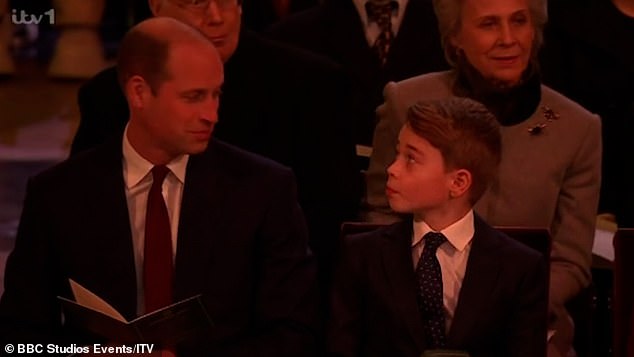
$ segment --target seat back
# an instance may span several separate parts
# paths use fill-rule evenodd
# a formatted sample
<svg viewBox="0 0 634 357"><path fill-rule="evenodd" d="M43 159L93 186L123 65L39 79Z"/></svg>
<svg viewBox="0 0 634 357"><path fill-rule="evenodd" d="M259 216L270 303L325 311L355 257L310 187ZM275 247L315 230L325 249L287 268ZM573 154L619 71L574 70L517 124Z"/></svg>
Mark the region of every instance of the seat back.
<svg viewBox="0 0 634 357"><path fill-rule="evenodd" d="M634 355L634 249L634 229L619 229L614 237L614 272L613 323L614 333L613 337L614 357L630 357Z"/></svg>
<svg viewBox="0 0 634 357"><path fill-rule="evenodd" d="M499 226L494 228L499 230L515 240L524 244L529 247L541 252L545 257L549 257L551 246L551 237L548 229L544 228L527 227L505 226ZM341 227L341 237L344 237L348 235L373 231L382 227L386 226L385 224L364 222L344 222Z"/></svg>
<svg viewBox="0 0 634 357"><path fill-rule="evenodd" d="M551 249L551 236L547 228L524 227L514 226L496 226L495 229L504 233L515 240L527 246L536 250L541 253L547 258L549 258Z"/></svg>

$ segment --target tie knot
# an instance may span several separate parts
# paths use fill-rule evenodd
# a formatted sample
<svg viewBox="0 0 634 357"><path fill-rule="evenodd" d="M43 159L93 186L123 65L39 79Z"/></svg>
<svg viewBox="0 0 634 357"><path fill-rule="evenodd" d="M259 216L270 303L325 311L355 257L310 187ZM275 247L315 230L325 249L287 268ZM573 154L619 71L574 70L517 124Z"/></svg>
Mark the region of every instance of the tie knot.
<svg viewBox="0 0 634 357"><path fill-rule="evenodd" d="M447 241L446 237L443 234L435 232L430 232L426 234L425 234L424 238L425 246L425 250L430 249L434 252L436 251L438 247L446 241Z"/></svg>
<svg viewBox="0 0 634 357"><path fill-rule="evenodd" d="M153 178L153 185L158 184L162 185L163 182L166 176L169 172L171 170L164 165L156 165L151 170Z"/></svg>
<svg viewBox="0 0 634 357"><path fill-rule="evenodd" d="M365 6L369 21L377 22L381 26L388 23L392 15L392 12L398 9L398 2L391 0L371 0L366 2Z"/></svg>

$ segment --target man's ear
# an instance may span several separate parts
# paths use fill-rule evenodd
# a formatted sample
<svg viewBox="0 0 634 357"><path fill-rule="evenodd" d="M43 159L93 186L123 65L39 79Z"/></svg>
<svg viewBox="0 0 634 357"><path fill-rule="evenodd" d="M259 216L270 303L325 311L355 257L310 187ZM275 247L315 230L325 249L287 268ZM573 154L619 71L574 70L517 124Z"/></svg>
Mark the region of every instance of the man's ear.
<svg viewBox="0 0 634 357"><path fill-rule="evenodd" d="M153 16L160 16L158 15L163 4L163 2L166 0L148 0L148 4Z"/></svg>
<svg viewBox="0 0 634 357"><path fill-rule="evenodd" d="M464 169L459 169L452 172L451 174L449 186L449 193L451 198L455 198L460 197L464 195L468 192L472 185L472 175L468 170Z"/></svg>
<svg viewBox="0 0 634 357"><path fill-rule="evenodd" d="M147 100L152 94L151 89L146 81L142 77L135 75L130 78L127 82L125 88L125 94L128 101L130 107L138 109L142 109L144 107Z"/></svg>

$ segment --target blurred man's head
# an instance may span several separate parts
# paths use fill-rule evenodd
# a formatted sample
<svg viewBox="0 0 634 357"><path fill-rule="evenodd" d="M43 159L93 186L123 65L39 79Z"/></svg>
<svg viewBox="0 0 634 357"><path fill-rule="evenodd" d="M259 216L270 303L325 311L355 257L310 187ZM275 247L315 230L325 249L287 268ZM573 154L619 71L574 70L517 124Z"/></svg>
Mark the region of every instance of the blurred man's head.
<svg viewBox="0 0 634 357"><path fill-rule="evenodd" d="M170 17L188 24L202 32L216 47L223 62L226 62L233 54L237 47L240 29L242 8L241 4L242 0L149 0L149 4L153 14L158 17Z"/></svg>
<svg viewBox="0 0 634 357"><path fill-rule="evenodd" d="M170 18L154 18L140 23L128 32L121 43L117 67L119 80L127 99L130 111L130 122L128 128L128 138L134 149L146 159L156 165L165 164L183 154L195 154L205 150L217 119L218 100L223 79L223 66L217 51L213 45L200 33L186 24Z"/></svg>

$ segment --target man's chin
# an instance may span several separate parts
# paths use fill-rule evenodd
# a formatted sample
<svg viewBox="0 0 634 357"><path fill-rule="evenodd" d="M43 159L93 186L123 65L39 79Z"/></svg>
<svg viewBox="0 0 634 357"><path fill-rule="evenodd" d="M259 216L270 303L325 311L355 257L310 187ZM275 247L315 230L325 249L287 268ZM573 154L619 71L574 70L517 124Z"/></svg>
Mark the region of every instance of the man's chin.
<svg viewBox="0 0 634 357"><path fill-rule="evenodd" d="M188 154L192 155L199 154L203 152L207 149L208 145L208 142L204 142L206 143L197 143L197 144L190 147L188 151Z"/></svg>

